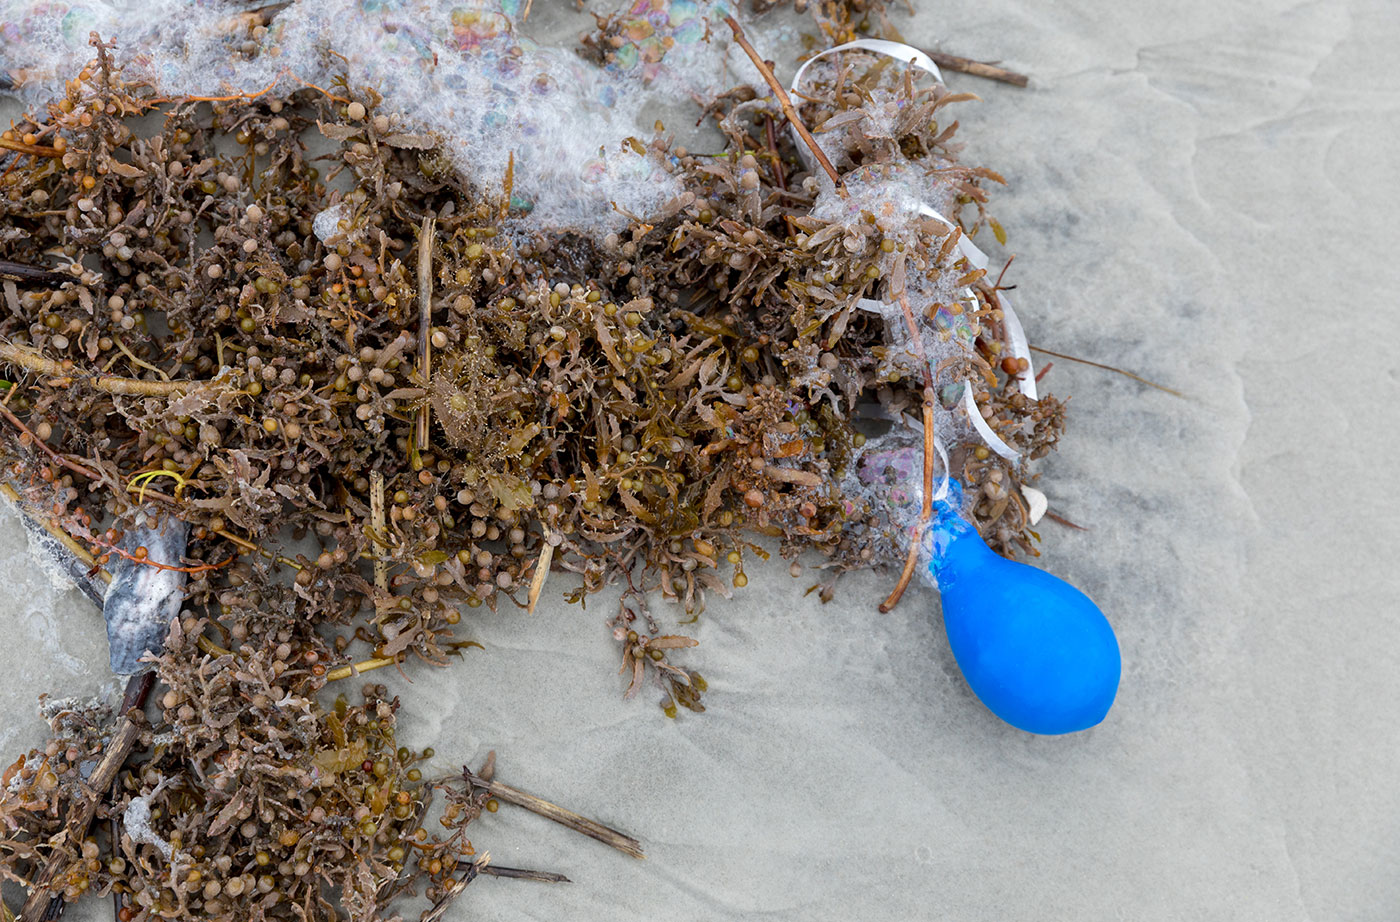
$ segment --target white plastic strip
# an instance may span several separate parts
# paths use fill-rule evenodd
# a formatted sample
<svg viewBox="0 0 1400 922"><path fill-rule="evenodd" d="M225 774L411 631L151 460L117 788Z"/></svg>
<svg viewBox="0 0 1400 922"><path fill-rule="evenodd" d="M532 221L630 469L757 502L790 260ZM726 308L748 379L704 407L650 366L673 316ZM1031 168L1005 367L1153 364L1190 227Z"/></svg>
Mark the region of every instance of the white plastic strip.
<svg viewBox="0 0 1400 922"><path fill-rule="evenodd" d="M936 451L942 463L943 471L941 483L931 498L931 502L937 502L946 498L949 492L950 475L951 475L949 458L942 440L935 435L933 442Z"/></svg>
<svg viewBox="0 0 1400 922"><path fill-rule="evenodd" d="M997 292L1003 314L1003 325L1007 346L1012 356L1018 359L1024 359L1027 364L1027 370L1019 375L1018 384L1022 393L1031 400L1038 400L1038 393L1034 367L1028 342L1019 318L1014 309L1008 296L1003 292Z"/></svg>
<svg viewBox="0 0 1400 922"><path fill-rule="evenodd" d="M1014 461L1019 457L1019 453L1006 444L990 427L982 415L975 401L972 382L970 380L964 383L963 404L964 409L972 424L989 448L1007 460Z"/></svg>

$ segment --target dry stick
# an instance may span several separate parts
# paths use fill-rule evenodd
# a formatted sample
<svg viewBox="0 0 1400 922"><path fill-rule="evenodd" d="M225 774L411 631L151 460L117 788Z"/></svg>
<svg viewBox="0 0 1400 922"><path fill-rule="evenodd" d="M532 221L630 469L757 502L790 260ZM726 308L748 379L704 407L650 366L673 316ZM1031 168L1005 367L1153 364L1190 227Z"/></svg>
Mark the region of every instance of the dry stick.
<svg viewBox="0 0 1400 922"><path fill-rule="evenodd" d="M469 784L484 789L493 797L522 807L639 859L645 858L640 842L632 837L530 794L508 786L494 780L486 780L464 768L463 775Z"/></svg>
<svg viewBox="0 0 1400 922"><path fill-rule="evenodd" d="M124 763L138 740L145 721L145 714L140 710L155 675L149 671L131 679L127 687L127 699L136 702L126 711L104 755L83 786L85 795L73 808L65 825L63 841L67 844L81 844L93 820L100 802L105 798ZM38 922L47 917L53 900L61 901L61 897L51 893L52 884L69 865L65 854L55 851L46 863L35 881L34 886L19 915L20 922Z"/></svg>
<svg viewBox="0 0 1400 922"><path fill-rule="evenodd" d="M911 537L909 550L897 584L885 601L880 604L879 609L880 613L888 613L897 605L910 582L916 565L920 543L918 535L931 519L931 501L933 477L933 435L934 415L931 402L925 398L923 409L924 442L923 467L923 504L920 515L918 529Z"/></svg>
<svg viewBox="0 0 1400 922"><path fill-rule="evenodd" d="M487 865L490 859L489 853L484 853L468 866L461 879L453 883L436 903L420 917L420 922L438 922L451 904Z"/></svg>
<svg viewBox="0 0 1400 922"><path fill-rule="evenodd" d="M0 403L0 415L27 436L37 445L56 463L89 479L100 482L104 479L100 474L82 465L65 458L60 455L38 437L4 405ZM169 499L173 502L173 497L167 497L152 490L151 495Z"/></svg>
<svg viewBox="0 0 1400 922"><path fill-rule="evenodd" d="M506 878L534 880L544 882L570 882L568 878L561 874L532 870L503 867L498 867L490 863L490 853L484 853L470 864L460 880L454 882L432 908L420 917L420 922L438 922L448 907L478 875L482 875Z"/></svg>
<svg viewBox="0 0 1400 922"><path fill-rule="evenodd" d="M770 116L765 115L765 139L770 154L772 170L775 184L780 190L787 192L787 185L780 155L777 146L773 120Z"/></svg>
<svg viewBox="0 0 1400 922"><path fill-rule="evenodd" d="M922 342L922 336L905 292L901 291L897 299L910 334L925 382L923 393L923 427L924 431L923 462L923 500L919 522L910 539L910 545L900 577L889 596L877 607L881 613L888 613L897 605L912 578L920 545L919 532L931 520L932 502L933 459L935 452L933 438L934 413L933 406L934 392L932 375L929 369L929 361Z"/></svg>
<svg viewBox="0 0 1400 922"><path fill-rule="evenodd" d="M568 877L562 874L529 869L514 868L488 864L478 868L480 874L500 878L521 879L555 883L572 883Z"/></svg>
<svg viewBox="0 0 1400 922"><path fill-rule="evenodd" d="M57 286L67 282L74 281L74 277L68 273L49 270L7 260L0 260L0 279L19 283L38 284L48 286Z"/></svg>
<svg viewBox="0 0 1400 922"><path fill-rule="evenodd" d="M1084 359L1031 345L1029 348L1034 351L1049 355L1065 360L1117 373L1156 389L1183 399L1188 399L1184 393L1156 383L1125 370L1113 366Z"/></svg>
<svg viewBox="0 0 1400 922"><path fill-rule="evenodd" d="M325 678L327 682L340 680L376 669L398 664L400 660L395 657L377 657L333 669L327 672Z"/></svg>
<svg viewBox="0 0 1400 922"><path fill-rule="evenodd" d="M750 58L777 98L784 115L813 153L834 184L841 197L847 197L847 192L839 175L825 154L800 119L787 93L775 77L771 69L748 41L738 22L731 16L726 16L725 20L733 32L736 41Z"/></svg>
<svg viewBox="0 0 1400 922"><path fill-rule="evenodd" d="M419 311L419 372L423 387L428 389L431 373L431 318L433 241L435 233L435 218L431 215L424 218L420 232L418 256ZM425 400L418 412L416 434L416 448L419 452L426 451L428 447L430 414L430 403Z"/></svg>
<svg viewBox="0 0 1400 922"><path fill-rule="evenodd" d="M384 504L385 488L383 474L378 471L373 471L370 476L371 492L371 527L377 540L373 542L375 548L373 566L376 589L382 594L388 593L388 564L379 550L378 541L385 541L386 531ZM376 599L377 614L382 602Z"/></svg>
<svg viewBox="0 0 1400 922"><path fill-rule="evenodd" d="M1089 530L1087 527L1079 525L1068 519L1048 510L1043 514L1048 518L1062 525L1075 530Z"/></svg>
<svg viewBox="0 0 1400 922"><path fill-rule="evenodd" d="M129 681L123 697L122 714L136 707L142 707L154 684L155 674L153 670L149 670L140 676ZM110 830L113 854L116 854L120 840L121 818L114 814L110 820ZM125 895L113 891L114 918L120 922L122 917L121 913L125 903ZM114 777L110 791L110 795L114 803L119 791L118 782Z"/></svg>
<svg viewBox="0 0 1400 922"><path fill-rule="evenodd" d="M64 152L54 147L26 144L20 141L11 140L0 137L0 149L8 150L27 155L55 158L62 156Z"/></svg>
<svg viewBox="0 0 1400 922"><path fill-rule="evenodd" d="M928 50L926 54L940 67L967 74L1007 83L1022 88L1027 87L1029 78L1025 75L1008 70L994 64Z"/></svg>
<svg viewBox="0 0 1400 922"><path fill-rule="evenodd" d="M19 345L11 343L0 343L0 360L48 377L81 380L100 390L113 394L139 396L176 396L200 386L203 382L157 382L107 375L83 375L57 361L47 358Z"/></svg>
<svg viewBox="0 0 1400 922"><path fill-rule="evenodd" d="M302 569L302 565L298 562L282 555L276 555L254 543L226 529L216 529L215 533L226 539L248 553L256 553L267 559L273 559L276 563L289 566L299 571Z"/></svg>

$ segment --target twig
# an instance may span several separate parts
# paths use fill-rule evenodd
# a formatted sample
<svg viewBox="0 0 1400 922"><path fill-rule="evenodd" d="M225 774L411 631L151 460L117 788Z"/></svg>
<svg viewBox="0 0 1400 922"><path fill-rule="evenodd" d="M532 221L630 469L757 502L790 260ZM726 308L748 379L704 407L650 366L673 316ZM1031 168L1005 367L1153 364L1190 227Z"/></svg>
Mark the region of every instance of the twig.
<svg viewBox="0 0 1400 922"><path fill-rule="evenodd" d="M929 51L925 53L940 67L967 74L1006 83L1023 88L1028 85L1029 78L1025 75L1008 70L994 64L934 51Z"/></svg>
<svg viewBox="0 0 1400 922"><path fill-rule="evenodd" d="M731 16L726 16L725 21L734 34L735 40L750 58L773 92L786 118L806 143L831 179L840 195L846 197L847 193L841 178L830 161L800 119L788 95L774 75L771 68L761 57L747 39L739 23Z"/></svg>
<svg viewBox="0 0 1400 922"><path fill-rule="evenodd" d="M888 597L879 607L880 613L888 613L897 605L910 582L916 565L920 546L919 536L923 528L931 519L931 505L934 453L933 438L934 415L931 401L926 399L923 408L924 449L923 456L923 503L917 529L911 534L909 550L898 582Z"/></svg>
<svg viewBox="0 0 1400 922"><path fill-rule="evenodd" d="M931 513L934 446L933 437L934 415L933 405L934 395L933 380L921 334L905 292L900 291L897 299L912 341L915 353L919 359L925 385L923 391L923 501L920 517L910 536L910 545L900 577L891 593L877 608L882 613L888 613L897 605L911 580L916 564L920 544L919 537L923 527L931 520Z"/></svg>
<svg viewBox="0 0 1400 922"><path fill-rule="evenodd" d="M18 429L36 445L55 463L98 483L107 483L103 475L61 455L41 440L1 402L0 405L0 416ZM153 490L147 490L146 495L169 504L178 506L179 502L175 497Z"/></svg>
<svg viewBox="0 0 1400 922"><path fill-rule="evenodd" d="M6 260L0 260L0 279L22 283L39 284L47 286L57 286L74 280L73 276L64 272L54 271Z"/></svg>
<svg viewBox="0 0 1400 922"><path fill-rule="evenodd" d="M353 664L335 668L327 672L325 676L327 682L340 680L365 672L399 663L399 659L395 657L381 657L366 660Z"/></svg>
<svg viewBox="0 0 1400 922"><path fill-rule="evenodd" d="M134 708L142 708L154 684L155 674L154 670L148 670L129 680L124 693L121 711L124 714ZM111 817L110 828L113 845L112 850L116 855L120 836L121 819L115 814ZM120 920L124 899L123 894L113 892L115 919ZM117 780L114 776L109 794L114 800L119 790Z"/></svg>
<svg viewBox="0 0 1400 922"><path fill-rule="evenodd" d="M220 563L214 564L202 564L190 566L181 566L166 564L146 558L137 556L115 545L95 536L89 536L94 544L104 548L109 553L113 553L130 562L151 567L160 570L190 574L195 574L217 570L227 566L235 560L237 555L231 555Z"/></svg>
<svg viewBox="0 0 1400 922"><path fill-rule="evenodd" d="M180 97L180 101L189 102L205 102L210 103L219 102L252 101L266 94L275 88L282 78L288 71L284 68L269 85L260 91L253 93L242 92L230 95L214 97L196 96Z"/></svg>
<svg viewBox="0 0 1400 922"><path fill-rule="evenodd" d="M386 529L384 503L385 488L382 472L372 471L370 475L371 495L371 527L376 538L376 548L379 541L383 541ZM376 549L373 564L375 584L381 595L388 593L388 563L380 552ZM377 601L376 608L382 603Z"/></svg>
<svg viewBox="0 0 1400 922"><path fill-rule="evenodd" d="M63 152L54 147L47 146L26 144L21 141L11 140L0 137L0 149L4 149L27 155L55 158L62 156Z"/></svg>
<svg viewBox="0 0 1400 922"><path fill-rule="evenodd" d="M473 786L484 789L493 797L519 806L583 834L639 859L646 858L637 839L530 794L493 780L489 781L474 774L464 767L463 774L467 782Z"/></svg>
<svg viewBox="0 0 1400 922"><path fill-rule="evenodd" d="M130 359L132 363L140 367L157 374L166 382L170 381L169 375L161 369L137 357L127 345L123 341L120 336L114 334L112 337L114 344L117 345L118 349Z"/></svg>
<svg viewBox="0 0 1400 922"><path fill-rule="evenodd" d="M1046 517L1066 527L1077 530L1089 530L1087 527L1079 525L1070 520L1048 510L1044 513Z"/></svg>
<svg viewBox="0 0 1400 922"><path fill-rule="evenodd" d="M148 671L129 680L123 704L132 703L122 716L119 726L102 758L87 780L84 797L74 805L65 825L63 843L69 846L81 845L101 801L105 799L119 771L137 742L146 719L141 708L154 680L154 674ZM19 915L20 922L41 922L49 913L51 900L62 900L51 892L53 883L69 864L65 853L58 851L52 854L35 880L34 886Z"/></svg>
<svg viewBox="0 0 1400 922"><path fill-rule="evenodd" d="M300 563L283 555L277 555L242 537L225 529L219 529L214 532L249 553L256 553L267 559L275 560L278 564L287 565L299 571L304 568Z"/></svg>
<svg viewBox="0 0 1400 922"><path fill-rule="evenodd" d="M773 120L770 116L765 115L765 137L771 160L771 164L775 185L782 191L787 192L785 173L777 146Z"/></svg>
<svg viewBox="0 0 1400 922"><path fill-rule="evenodd" d="M0 343L0 360L18 366L35 373L55 378L67 378L85 382L97 389L113 394L139 396L176 396L206 384L206 382L150 381L107 375L88 375L76 374L73 368L67 368L61 363L38 354L22 346L11 343Z"/></svg>
<svg viewBox="0 0 1400 922"><path fill-rule="evenodd" d="M419 309L419 372L423 387L428 388L431 377L431 304L433 284L432 262L435 231L435 218L431 215L423 219L419 237L418 261ZM419 409L417 420L415 447L420 453L428 448L431 403L425 400Z"/></svg>
<svg viewBox="0 0 1400 922"><path fill-rule="evenodd" d="M490 857L489 853L483 852L475 861L468 865L461 879L453 883L433 906L420 917L420 922L438 922L448 907L479 874L489 865Z"/></svg>
<svg viewBox="0 0 1400 922"><path fill-rule="evenodd" d="M571 883L572 881L565 875L553 872L505 867L491 864L479 867L479 873L483 875L501 878L520 879L554 883Z"/></svg>
<svg viewBox="0 0 1400 922"><path fill-rule="evenodd" d="M104 479L99 473L60 455L38 437L4 405L0 403L0 415L32 440L33 444L38 446L56 463L92 480L100 482ZM152 491L152 495L167 498L162 494Z"/></svg>
<svg viewBox="0 0 1400 922"><path fill-rule="evenodd" d="M1030 345L1031 350L1065 360L1074 362L1109 371L1122 375L1156 389L1183 399L1189 399L1184 393L1156 383L1131 372L1109 365L1096 362L1057 352L1037 346Z"/></svg>

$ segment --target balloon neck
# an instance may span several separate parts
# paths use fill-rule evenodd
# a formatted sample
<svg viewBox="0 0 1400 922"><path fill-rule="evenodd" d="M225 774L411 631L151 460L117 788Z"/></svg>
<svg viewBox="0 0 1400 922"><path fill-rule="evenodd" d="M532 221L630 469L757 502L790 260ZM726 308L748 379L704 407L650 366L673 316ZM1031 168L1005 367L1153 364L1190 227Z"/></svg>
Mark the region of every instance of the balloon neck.
<svg viewBox="0 0 1400 922"><path fill-rule="evenodd" d="M933 516L928 531L930 555L929 568L941 588L946 588L949 577L979 556L994 554L962 513L963 494L959 483L949 480L947 495L932 502Z"/></svg>

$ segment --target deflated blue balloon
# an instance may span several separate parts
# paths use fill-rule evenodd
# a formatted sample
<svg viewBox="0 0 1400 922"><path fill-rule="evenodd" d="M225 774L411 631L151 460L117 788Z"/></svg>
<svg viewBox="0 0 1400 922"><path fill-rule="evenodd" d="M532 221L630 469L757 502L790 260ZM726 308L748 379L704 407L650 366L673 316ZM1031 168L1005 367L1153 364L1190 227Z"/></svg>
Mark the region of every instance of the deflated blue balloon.
<svg viewBox="0 0 1400 922"><path fill-rule="evenodd" d="M1007 559L993 552L960 513L961 491L954 482L946 499L936 502L931 570L939 585L946 631L953 653L970 687L987 707L1008 724L1036 734L1063 734L1086 729L1103 721L1115 698L1121 671L1120 651L1114 632L1099 608L1078 589L1042 570Z"/></svg>

